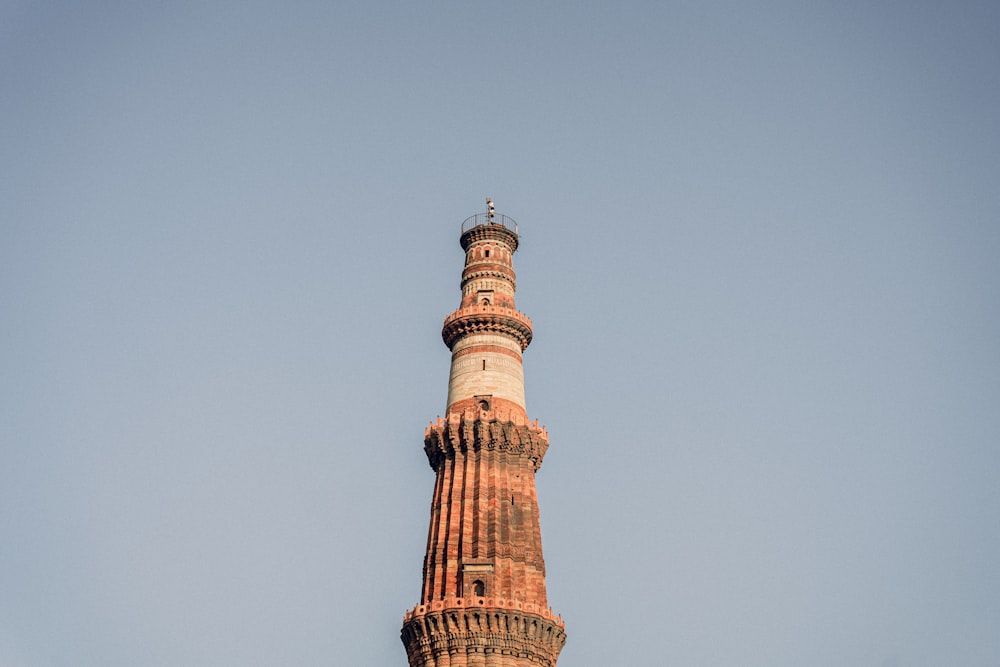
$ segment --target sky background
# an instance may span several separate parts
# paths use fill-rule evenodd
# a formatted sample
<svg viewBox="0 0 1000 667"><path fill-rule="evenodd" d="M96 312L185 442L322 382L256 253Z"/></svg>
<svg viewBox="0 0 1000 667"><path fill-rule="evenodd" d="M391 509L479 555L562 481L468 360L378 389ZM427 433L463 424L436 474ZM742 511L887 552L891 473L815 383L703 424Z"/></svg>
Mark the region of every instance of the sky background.
<svg viewBox="0 0 1000 667"><path fill-rule="evenodd" d="M422 450L423 429L444 409L450 355L440 338L441 321L459 305L460 224L490 197L520 225L517 306L534 320L535 338L525 355L528 413L548 426L552 446L537 477L551 606L566 620L568 640L559 665L996 667L1000 662L1000 10L995 2L512 2L504 3L8 2L0 10L0 666L406 665L398 634L404 611L418 602L433 476Z"/></svg>

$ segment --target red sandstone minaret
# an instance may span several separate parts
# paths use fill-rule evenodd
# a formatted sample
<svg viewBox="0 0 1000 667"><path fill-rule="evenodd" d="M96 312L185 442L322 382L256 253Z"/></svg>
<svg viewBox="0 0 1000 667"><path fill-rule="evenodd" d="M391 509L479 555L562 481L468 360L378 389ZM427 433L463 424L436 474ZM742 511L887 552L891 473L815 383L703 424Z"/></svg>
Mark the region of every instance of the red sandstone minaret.
<svg viewBox="0 0 1000 667"><path fill-rule="evenodd" d="M532 337L531 320L514 308L515 283L512 256L518 246L517 226L512 219L494 213L492 202L487 200L488 212L470 217L463 223L460 244L467 255L461 281L461 307L445 319L441 336L452 352L446 416L427 428L423 447L436 474L420 604L406 613L401 635L411 667L553 667L565 642L564 623L548 607L534 476L548 447L548 434L526 418L522 356Z"/></svg>

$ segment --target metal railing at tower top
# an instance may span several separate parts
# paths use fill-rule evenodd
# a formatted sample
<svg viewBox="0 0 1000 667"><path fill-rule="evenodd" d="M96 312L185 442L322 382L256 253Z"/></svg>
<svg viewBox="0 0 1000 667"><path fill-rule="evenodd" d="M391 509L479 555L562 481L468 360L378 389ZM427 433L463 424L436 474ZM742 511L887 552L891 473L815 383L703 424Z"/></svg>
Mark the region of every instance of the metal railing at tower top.
<svg viewBox="0 0 1000 667"><path fill-rule="evenodd" d="M462 223L461 232L464 233L475 227L482 226L495 225L500 226L518 235L518 227L516 221L509 217L501 214L494 214L491 219L488 213L481 213L469 217Z"/></svg>

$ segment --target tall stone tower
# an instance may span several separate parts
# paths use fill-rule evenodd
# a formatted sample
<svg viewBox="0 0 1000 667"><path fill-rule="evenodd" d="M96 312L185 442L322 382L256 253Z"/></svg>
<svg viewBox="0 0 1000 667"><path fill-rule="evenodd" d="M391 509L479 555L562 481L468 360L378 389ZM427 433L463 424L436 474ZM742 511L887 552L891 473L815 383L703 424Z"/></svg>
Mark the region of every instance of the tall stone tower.
<svg viewBox="0 0 1000 667"><path fill-rule="evenodd" d="M441 336L452 352L446 414L425 431L424 448L436 478L432 502L420 604L406 613L401 633L410 667L553 667L565 642L564 623L548 608L535 478L548 446L548 432L528 420L525 407L522 356L532 337L531 319L515 309L514 297L516 284L512 260L519 239L515 221L493 212L493 204L487 199L488 213L472 216L463 223L460 243L467 256L461 279L461 307L445 319Z"/></svg>

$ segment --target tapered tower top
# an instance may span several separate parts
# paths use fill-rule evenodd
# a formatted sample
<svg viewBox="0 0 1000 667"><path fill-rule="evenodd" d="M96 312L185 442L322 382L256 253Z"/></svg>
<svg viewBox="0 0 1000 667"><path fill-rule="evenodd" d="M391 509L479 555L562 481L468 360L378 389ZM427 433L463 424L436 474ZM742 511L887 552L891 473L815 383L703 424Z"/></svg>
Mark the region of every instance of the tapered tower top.
<svg viewBox="0 0 1000 667"><path fill-rule="evenodd" d="M467 254L460 284L462 296L459 308L445 319L442 331L443 341L453 351L446 413L470 409L503 412L526 419L522 359L521 354L531 342L532 328L530 319L515 308L516 278L512 258L518 247L518 227L513 219L495 212L492 201L487 199L487 212L471 216L463 222L460 245Z"/></svg>

